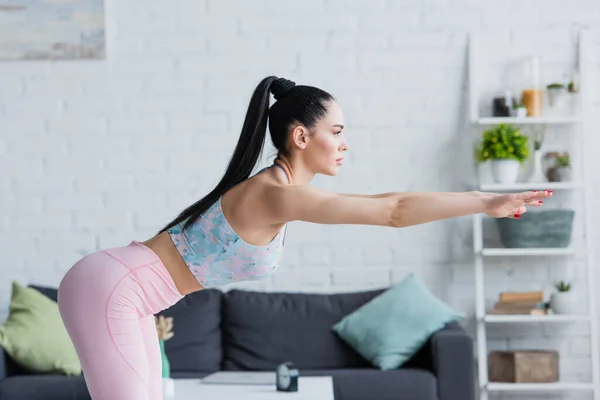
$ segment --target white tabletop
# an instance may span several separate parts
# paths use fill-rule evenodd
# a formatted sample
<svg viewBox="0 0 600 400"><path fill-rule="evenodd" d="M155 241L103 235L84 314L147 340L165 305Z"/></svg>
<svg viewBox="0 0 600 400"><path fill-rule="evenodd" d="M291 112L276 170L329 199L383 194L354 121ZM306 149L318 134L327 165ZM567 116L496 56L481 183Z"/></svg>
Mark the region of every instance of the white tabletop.
<svg viewBox="0 0 600 400"><path fill-rule="evenodd" d="M204 384L198 379L174 379L175 387L174 386L175 396L173 400L227 400L231 399L258 400L279 400L283 399L290 400L334 400L333 385L332 377L306 377L300 376L298 382L298 392L277 392L275 385L253 385L231 384Z"/></svg>

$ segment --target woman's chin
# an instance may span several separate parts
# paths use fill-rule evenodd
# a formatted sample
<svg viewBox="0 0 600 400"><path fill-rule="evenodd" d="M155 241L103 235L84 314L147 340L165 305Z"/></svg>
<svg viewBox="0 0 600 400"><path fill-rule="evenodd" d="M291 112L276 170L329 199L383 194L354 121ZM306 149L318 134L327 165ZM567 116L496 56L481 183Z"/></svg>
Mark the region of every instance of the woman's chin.
<svg viewBox="0 0 600 400"><path fill-rule="evenodd" d="M327 176L334 176L338 175L339 171L341 165L337 164L332 164L334 165L329 164L331 165L321 166L314 169L315 174L319 174Z"/></svg>
<svg viewBox="0 0 600 400"><path fill-rule="evenodd" d="M337 166L337 165L327 169L329 170L325 173L323 174L330 176L335 176L338 174L340 166Z"/></svg>

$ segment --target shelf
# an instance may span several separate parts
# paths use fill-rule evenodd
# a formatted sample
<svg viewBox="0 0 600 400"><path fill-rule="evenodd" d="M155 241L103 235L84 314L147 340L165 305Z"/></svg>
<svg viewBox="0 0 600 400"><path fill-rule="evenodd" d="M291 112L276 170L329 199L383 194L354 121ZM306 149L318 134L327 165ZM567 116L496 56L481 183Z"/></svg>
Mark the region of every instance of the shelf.
<svg viewBox="0 0 600 400"><path fill-rule="evenodd" d="M484 191L517 191L540 190L570 190L582 188L582 184L578 182L538 182L540 183L532 182L519 182L512 184L504 184L488 183L479 185L479 190Z"/></svg>
<svg viewBox="0 0 600 400"><path fill-rule="evenodd" d="M554 383L488 383L486 386L487 390L492 391L551 391L574 390L590 390L594 389L594 385L592 383L580 382L558 382Z"/></svg>
<svg viewBox="0 0 600 400"><path fill-rule="evenodd" d="M484 316L483 320L488 323L502 323L523 322L527 323L550 322L565 322L588 321L591 319L588 315L556 315L552 314L548 315L528 315L524 314L514 315L494 315L493 314Z"/></svg>
<svg viewBox="0 0 600 400"><path fill-rule="evenodd" d="M572 255L582 251L581 249L567 248L485 248L481 250L481 255L486 256L545 256L568 255Z"/></svg>
<svg viewBox="0 0 600 400"><path fill-rule="evenodd" d="M490 117L480 118L476 120L479 125L494 125L506 123L507 124L516 124L520 125L527 124L567 124L580 122L581 118L574 116L549 116L545 117L528 117L524 118L510 117Z"/></svg>
<svg viewBox="0 0 600 400"><path fill-rule="evenodd" d="M600 382L596 379L600 368L600 347L592 345L586 352L584 367L593 379L581 381L577 376L566 376L578 371L578 365L567 365L564 371L558 371L563 378L559 382L543 383L507 383L490 381L488 374L488 354L496 345L487 342L494 339L495 335L488 336L491 331L502 328L502 336L515 343L514 348L522 347L518 344L524 339L523 346L544 349L544 343L536 344L536 339L543 338L545 327L562 328L573 325L589 325L589 333L582 336L594 343L598 342L597 309L598 300L593 291L594 279L588 279L583 283L587 284L586 298L581 298L585 314L550 314L546 315L526 314L494 314L485 307L489 295L486 283L487 262L493 267L507 261L524 260L522 268L553 268L552 275L568 272L573 261L577 261L577 269L585 264L585 276L593 278L596 269L592 257L595 243L591 242L593 224L587 223L594 203L587 193L591 188L589 174L576 174L574 182L518 182L511 184L498 184L493 179L469 180L466 184L470 190L492 193L516 193L535 190L553 190L556 197L566 197L583 219L581 242L574 243L566 248L508 248L503 244L486 240L487 221L493 218L481 213L474 216L472 228L474 287L474 302L477 308L475 336L477 376L481 379L477 385L479 398L487 400L499 395L508 395L520 398L529 398L539 395L549 398L570 391L582 391L580 397L588 394L596 400L600 400ZM555 133L559 144L551 144L558 148L571 145L570 151L584 157L591 144L586 144L587 138L594 135L593 126L587 123L593 115L592 98L594 91L584 90L591 86L589 79L594 79L593 61L590 57L593 47L593 38L584 28L578 32L578 42L574 44L573 59L564 66L579 72L581 90L572 109L559 112L551 112L545 108L542 117L493 117L490 110L494 105L492 101L508 88L495 80L489 75L490 67L500 66L499 59L488 60L490 43L485 43L489 35L469 32L466 75L468 83L468 110L467 123L470 127L469 134L481 135L481 131L502 124L510 124L524 131L531 131L532 135ZM517 327L527 323L533 330L531 335L524 337ZM548 283L548 278L540 277L542 284ZM535 212L537 207L527 207L529 212ZM520 89L509 88L518 96ZM513 260L497 258L514 256ZM545 203L554 203L550 197ZM513 56L521 56L519 50ZM531 282L539 285L538 279ZM567 334L563 339L569 339Z"/></svg>

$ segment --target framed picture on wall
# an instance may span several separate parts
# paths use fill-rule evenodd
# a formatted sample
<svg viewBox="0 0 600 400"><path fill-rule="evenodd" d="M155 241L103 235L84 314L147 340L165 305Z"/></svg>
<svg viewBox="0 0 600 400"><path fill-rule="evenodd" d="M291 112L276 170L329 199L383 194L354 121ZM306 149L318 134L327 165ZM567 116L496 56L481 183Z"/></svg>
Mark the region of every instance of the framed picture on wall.
<svg viewBox="0 0 600 400"><path fill-rule="evenodd" d="M105 25L103 0L0 0L0 59L5 60L84 59L105 59Z"/></svg>

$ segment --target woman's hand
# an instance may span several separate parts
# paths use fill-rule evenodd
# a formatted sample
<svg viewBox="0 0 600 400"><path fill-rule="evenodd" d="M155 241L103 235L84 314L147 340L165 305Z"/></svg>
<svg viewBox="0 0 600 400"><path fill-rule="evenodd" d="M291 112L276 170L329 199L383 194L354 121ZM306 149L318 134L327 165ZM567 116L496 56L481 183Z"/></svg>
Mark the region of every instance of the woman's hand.
<svg viewBox="0 0 600 400"><path fill-rule="evenodd" d="M530 191L513 194L488 194L485 204L485 214L495 218L502 218L506 217L511 218L520 218L521 215L526 212L526 207L531 206L538 207L543 205L543 199L552 196L552 191L545 190L547 191Z"/></svg>

